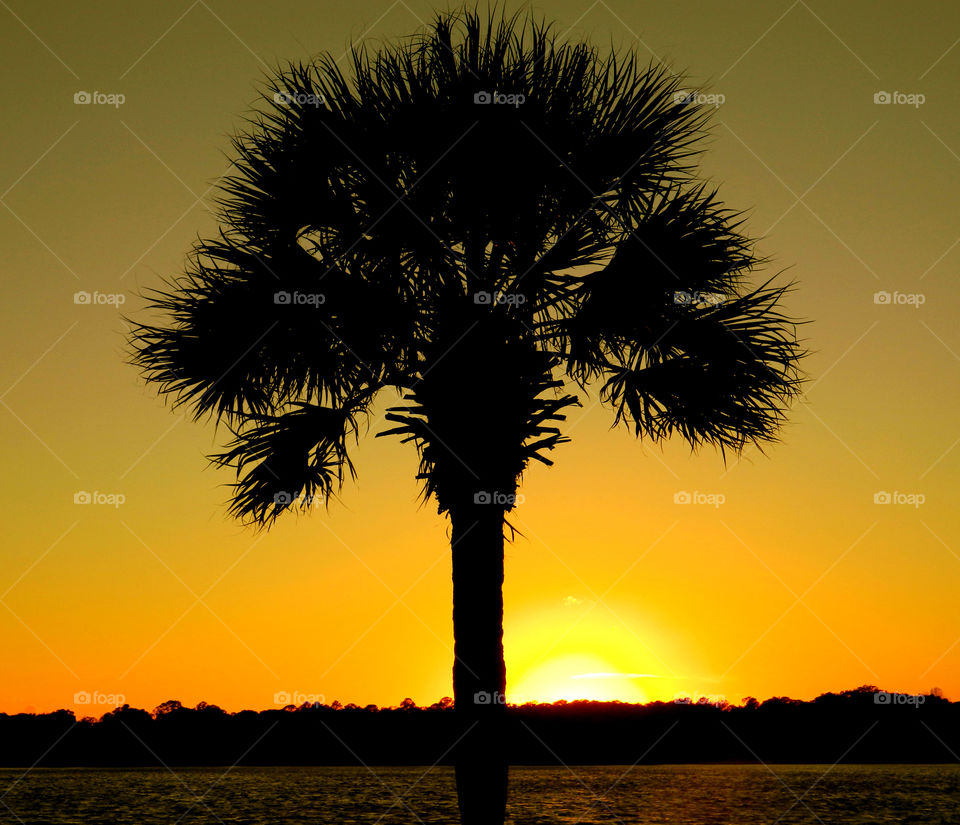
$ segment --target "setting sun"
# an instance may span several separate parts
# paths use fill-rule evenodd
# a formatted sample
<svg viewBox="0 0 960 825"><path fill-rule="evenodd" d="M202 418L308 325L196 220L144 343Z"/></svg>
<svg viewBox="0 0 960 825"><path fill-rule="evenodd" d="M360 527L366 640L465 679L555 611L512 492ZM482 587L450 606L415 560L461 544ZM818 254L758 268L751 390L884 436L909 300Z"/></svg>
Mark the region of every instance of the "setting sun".
<svg viewBox="0 0 960 825"><path fill-rule="evenodd" d="M520 704L530 701L549 702L560 700L573 701L583 699L601 701L647 702L650 698L640 685L643 680L653 678L651 674L629 673L618 672L610 662L592 654L582 653L555 657L526 671L515 673L516 689L508 689L508 699L511 703Z"/></svg>
<svg viewBox="0 0 960 825"><path fill-rule="evenodd" d="M543 605L507 622L506 639L508 680L507 699L511 703L587 700L637 702L671 699L697 669L693 666L681 643L657 626L657 622L626 605L615 604L603 605L568 595L553 607Z"/></svg>

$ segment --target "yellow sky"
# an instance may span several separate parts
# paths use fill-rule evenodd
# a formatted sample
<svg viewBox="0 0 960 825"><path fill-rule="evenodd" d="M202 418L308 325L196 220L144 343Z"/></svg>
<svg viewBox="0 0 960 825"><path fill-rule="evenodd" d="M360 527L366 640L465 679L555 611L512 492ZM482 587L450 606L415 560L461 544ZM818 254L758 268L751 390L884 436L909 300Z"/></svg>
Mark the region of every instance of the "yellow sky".
<svg viewBox="0 0 960 825"><path fill-rule="evenodd" d="M683 68L722 97L703 167L733 207L745 208L763 251L800 283L787 308L808 319L808 395L793 411L781 446L726 465L710 451L693 457L679 441L660 448L639 444L590 398L573 413L554 468L532 468L514 522L523 535L507 548L505 639L510 699L598 698L669 699L678 694L806 698L867 683L912 693L936 686L960 699L960 525L957 518L960 339L958 333L960 118L957 108L960 12L949 3L771 3L559 2L537 7L572 32L640 48ZM429 4L277 2L270 9L245 1L232 4L99 4L93 9L39 2L0 9L5 129L0 133L4 294L0 309L4 356L0 370L0 485L4 530L0 565L0 711L72 709L100 716L117 697L149 709L167 699L214 702L228 709L273 707L276 693L394 705L407 695L424 704L451 693L451 595L448 532L434 508L418 506L415 451L390 439L365 439L355 455L360 477L326 513L286 519L265 536L243 529L225 517L227 473L205 468L215 433L172 414L122 361L124 327L110 295L123 295L128 313L141 305L133 293L177 272L194 237L212 231L208 188L226 168L227 137L252 99L263 65L326 48L342 53L350 38L405 34L428 16ZM73 103L81 91L125 95L122 105ZM100 293L88 305L73 302L77 291ZM100 494L98 503L74 504L82 491Z"/></svg>

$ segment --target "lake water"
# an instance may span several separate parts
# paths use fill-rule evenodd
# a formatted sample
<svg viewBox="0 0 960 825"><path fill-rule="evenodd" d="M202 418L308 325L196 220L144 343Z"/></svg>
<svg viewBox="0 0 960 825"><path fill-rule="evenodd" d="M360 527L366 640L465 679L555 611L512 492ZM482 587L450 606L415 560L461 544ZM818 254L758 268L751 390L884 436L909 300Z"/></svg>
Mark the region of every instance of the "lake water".
<svg viewBox="0 0 960 825"><path fill-rule="evenodd" d="M515 825L623 823L627 825L762 825L805 823L820 825L872 825L881 823L960 824L960 766L678 766L539 768L514 768L511 772L511 800L507 820ZM0 769L0 823L14 825L151 825L162 823L189 825L284 825L288 823L355 825L410 823L454 825L458 820L451 768L320 768L150 769Z"/></svg>

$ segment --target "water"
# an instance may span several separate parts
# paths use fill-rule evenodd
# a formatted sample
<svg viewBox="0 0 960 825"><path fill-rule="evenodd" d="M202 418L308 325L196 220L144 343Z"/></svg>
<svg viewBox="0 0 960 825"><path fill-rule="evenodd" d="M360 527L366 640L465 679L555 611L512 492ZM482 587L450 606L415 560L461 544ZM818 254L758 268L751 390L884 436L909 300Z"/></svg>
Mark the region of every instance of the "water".
<svg viewBox="0 0 960 825"><path fill-rule="evenodd" d="M960 824L960 766L679 766L539 768L514 768L511 772L511 798L508 821L514 825L532 825L621 823L625 825L795 825L879 825L884 823ZM283 825L295 823L361 825L412 823L453 825L458 821L452 772L450 768L317 768L153 769L74 769L0 770L0 822L4 825L176 825Z"/></svg>

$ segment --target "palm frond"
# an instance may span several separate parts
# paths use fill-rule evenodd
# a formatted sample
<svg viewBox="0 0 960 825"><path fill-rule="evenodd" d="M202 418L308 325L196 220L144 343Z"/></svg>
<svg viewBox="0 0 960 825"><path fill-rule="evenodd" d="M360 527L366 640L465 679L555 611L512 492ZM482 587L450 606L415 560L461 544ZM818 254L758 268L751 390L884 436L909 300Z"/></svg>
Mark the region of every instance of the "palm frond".
<svg viewBox="0 0 960 825"><path fill-rule="evenodd" d="M725 450L773 440L800 382L795 325L779 308L784 288L749 284L760 264L741 216L724 207L716 191L697 180L695 165L709 112L678 98L685 79L628 51L603 54L587 41L565 41L535 16L465 8L440 14L414 36L373 49L362 43L351 49L344 70L332 54L283 67L265 82L262 99L234 141L234 167L217 196L221 235L199 243L184 275L152 294L150 307L162 320L134 326L132 359L173 403L227 422L235 438L213 461L238 470L232 513L265 524L304 496L329 496L352 470L345 443L357 416L383 387L400 392L405 404L388 411L388 431L418 445L424 493L446 510L484 491L511 497L525 468L566 440L559 425L577 398L563 389L568 379L585 390L595 381L618 421L631 423L639 436L657 439L678 433L694 446L709 442Z"/></svg>
<svg viewBox="0 0 960 825"><path fill-rule="evenodd" d="M262 414L293 400L340 401L366 388L378 387L401 371L415 318L411 308L361 277L354 277L339 268L326 266L298 246L259 252L241 245L236 238L225 236L197 248L190 273L151 295L150 308L164 315L167 325L139 324L133 333L134 363L177 405L187 405L198 418L209 414L232 421L250 413Z"/></svg>
<svg viewBox="0 0 960 825"><path fill-rule="evenodd" d="M607 367L601 397L615 409L616 421L630 421L638 435L660 440L678 433L695 448L708 443L722 450L740 451L748 444L760 445L775 440L789 403L798 395L802 378L797 365L804 354L797 344L793 322L775 308L787 287L763 287L715 305L681 305L679 317L668 323L652 345L624 345L618 353L617 365Z"/></svg>
<svg viewBox="0 0 960 825"><path fill-rule="evenodd" d="M354 469L348 454L347 443L349 435L356 435L358 415L366 410L368 398L362 395L343 407L327 407L304 403L296 403L292 409L281 414L250 414L233 430L235 437L223 452L210 457L215 464L235 469L237 476L230 512L246 522L268 526L284 511L293 508L308 509L321 503L326 504L341 486L346 472L354 477Z"/></svg>

